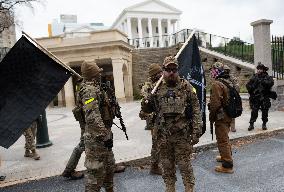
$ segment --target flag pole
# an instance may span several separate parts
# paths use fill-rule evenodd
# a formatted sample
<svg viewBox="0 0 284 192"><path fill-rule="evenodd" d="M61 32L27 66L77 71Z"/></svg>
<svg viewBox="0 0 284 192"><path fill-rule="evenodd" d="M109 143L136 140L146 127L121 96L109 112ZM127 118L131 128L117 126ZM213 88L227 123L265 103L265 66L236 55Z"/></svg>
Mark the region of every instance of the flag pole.
<svg viewBox="0 0 284 192"><path fill-rule="evenodd" d="M64 63L57 57L52 53L45 48L41 45L33 38L23 31L22 30L22 34L26 36L27 38L31 40L45 52L48 56L54 60L63 67L67 69L69 71L75 75L79 78L82 78L82 76L81 76L70 67Z"/></svg>
<svg viewBox="0 0 284 192"><path fill-rule="evenodd" d="M175 56L176 60L177 59L183 50L189 42L193 36L196 30L193 30L183 45L179 50L177 54Z"/></svg>
<svg viewBox="0 0 284 192"><path fill-rule="evenodd" d="M193 36L196 30L193 30L185 42L181 48L175 56L176 60L177 59L183 50L189 42ZM159 86L163 79L163 75L162 75L151 92L151 94L154 94Z"/></svg>

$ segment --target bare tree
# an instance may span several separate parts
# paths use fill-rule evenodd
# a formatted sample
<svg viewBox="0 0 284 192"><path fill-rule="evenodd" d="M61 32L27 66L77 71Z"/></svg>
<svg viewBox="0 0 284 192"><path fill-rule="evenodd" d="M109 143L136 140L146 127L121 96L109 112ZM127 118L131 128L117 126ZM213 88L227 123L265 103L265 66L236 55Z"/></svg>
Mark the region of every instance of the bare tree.
<svg viewBox="0 0 284 192"><path fill-rule="evenodd" d="M0 0L0 33L7 29L11 26L15 24L14 12L17 5L24 5L32 9L33 9L33 2L39 2L42 0Z"/></svg>

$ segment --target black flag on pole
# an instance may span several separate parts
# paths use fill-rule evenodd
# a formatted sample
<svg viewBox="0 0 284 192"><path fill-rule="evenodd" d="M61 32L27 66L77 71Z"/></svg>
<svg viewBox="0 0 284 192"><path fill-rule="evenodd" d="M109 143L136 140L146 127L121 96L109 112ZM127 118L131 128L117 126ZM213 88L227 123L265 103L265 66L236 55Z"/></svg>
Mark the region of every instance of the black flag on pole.
<svg viewBox="0 0 284 192"><path fill-rule="evenodd" d="M205 75L203 67L201 61L200 56L197 40L194 34L192 37L177 59L178 59L179 65L179 72L180 76L188 80L194 87L196 89L202 115L203 126L202 127L202 134L204 134L206 130L206 86Z"/></svg>
<svg viewBox="0 0 284 192"><path fill-rule="evenodd" d="M30 126L31 124L45 109L62 88L71 75L71 73L57 62L46 54L32 43L24 36L22 36L2 60L0 64L0 91L1 89L0 98L0 145L8 149L19 138L26 128Z"/></svg>

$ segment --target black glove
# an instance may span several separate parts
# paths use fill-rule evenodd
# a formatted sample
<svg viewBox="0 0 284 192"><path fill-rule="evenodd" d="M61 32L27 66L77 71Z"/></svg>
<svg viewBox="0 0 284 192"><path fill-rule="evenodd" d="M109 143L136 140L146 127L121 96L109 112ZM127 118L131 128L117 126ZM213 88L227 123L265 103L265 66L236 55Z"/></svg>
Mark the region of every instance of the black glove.
<svg viewBox="0 0 284 192"><path fill-rule="evenodd" d="M104 146L109 149L111 149L113 146L113 139L109 139L105 141L104 142Z"/></svg>

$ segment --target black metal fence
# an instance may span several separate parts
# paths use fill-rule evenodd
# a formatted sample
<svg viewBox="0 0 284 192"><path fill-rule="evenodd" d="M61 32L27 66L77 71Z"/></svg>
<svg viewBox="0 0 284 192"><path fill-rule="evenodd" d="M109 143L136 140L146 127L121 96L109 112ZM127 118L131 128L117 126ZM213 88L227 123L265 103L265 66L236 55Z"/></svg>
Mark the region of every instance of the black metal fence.
<svg viewBox="0 0 284 192"><path fill-rule="evenodd" d="M282 37L272 36L271 44L272 50L272 66L273 76L278 79L284 79L284 36Z"/></svg>
<svg viewBox="0 0 284 192"><path fill-rule="evenodd" d="M254 45L240 40L237 38L231 39L211 34L198 31L196 31L195 34L198 40L199 47L203 47L220 53L226 55L251 63L253 63L254 59ZM144 48L153 47L151 48L160 47L166 47L178 44L179 43L184 43L193 30L189 29L184 29L171 35L163 35L162 37L156 36L151 38L147 37L141 39L137 38L128 40L129 44L130 44L137 48Z"/></svg>

